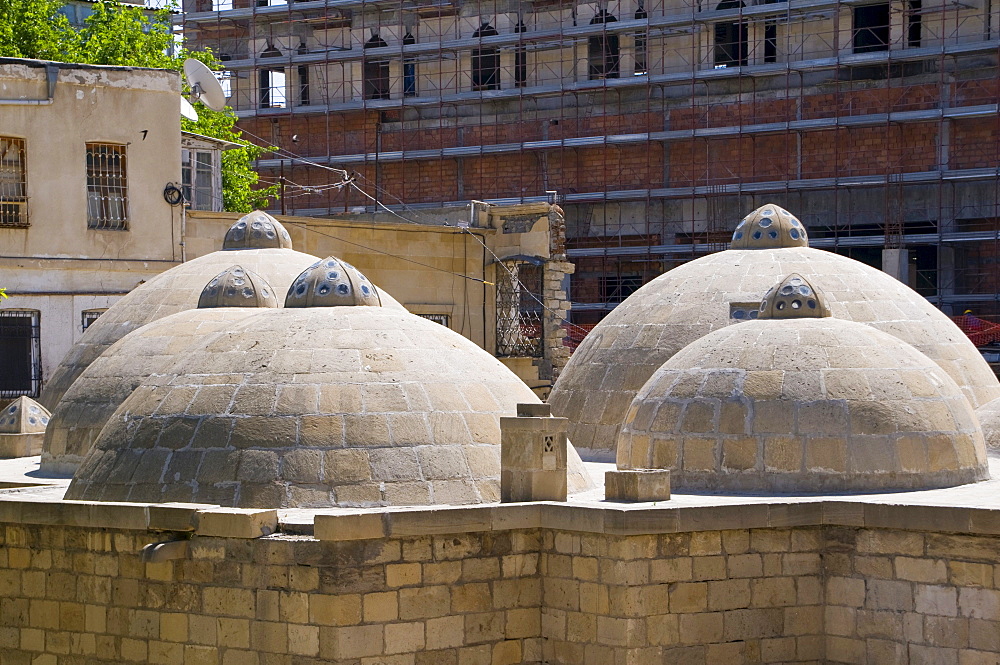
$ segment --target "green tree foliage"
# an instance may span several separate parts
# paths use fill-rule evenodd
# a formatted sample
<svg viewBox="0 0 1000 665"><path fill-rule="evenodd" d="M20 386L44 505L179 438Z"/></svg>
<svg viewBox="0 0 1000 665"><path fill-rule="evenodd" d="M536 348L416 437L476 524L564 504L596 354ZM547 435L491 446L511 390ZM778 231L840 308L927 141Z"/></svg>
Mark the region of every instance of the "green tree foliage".
<svg viewBox="0 0 1000 665"><path fill-rule="evenodd" d="M161 68L181 71L186 58L195 58L212 68L219 67L211 50L193 51L177 47L170 22L170 10L164 9L147 16L148 10L135 6L124 5L116 0L98 0L92 6L93 12L82 29L74 29L60 11L62 0L0 0L0 57L17 57L92 64ZM241 132L235 128L236 117L230 107L216 112L197 102L198 122L181 119L183 130L240 144L242 147L225 151L222 158L223 204L226 211L245 212L266 207L271 199L277 197L277 186L257 188L258 177L251 164L266 150L241 139Z"/></svg>
<svg viewBox="0 0 1000 665"><path fill-rule="evenodd" d="M0 56L44 59L62 61L70 61L78 57L79 36L64 15L58 12L63 3L58 0L0 0Z"/></svg>

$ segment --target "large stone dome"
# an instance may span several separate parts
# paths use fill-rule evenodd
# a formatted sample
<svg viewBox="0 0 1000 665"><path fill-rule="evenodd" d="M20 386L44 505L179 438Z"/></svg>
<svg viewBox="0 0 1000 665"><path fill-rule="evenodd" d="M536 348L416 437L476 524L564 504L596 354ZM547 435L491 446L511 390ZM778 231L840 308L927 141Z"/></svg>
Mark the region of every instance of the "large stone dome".
<svg viewBox="0 0 1000 665"><path fill-rule="evenodd" d="M911 346L870 326L832 318L761 319L719 329L689 344L664 363L643 386L626 412L618 443L617 460L619 468L670 468L672 485L680 489L777 492L882 491L951 486L989 478L983 438L973 410L957 385L938 365ZM810 296L792 295L791 288L809 288L787 283L790 301L777 303L783 317L797 301L801 312Z"/></svg>
<svg viewBox="0 0 1000 665"><path fill-rule="evenodd" d="M307 267L317 261L318 257L285 248L272 247L272 239L264 237L258 243L248 239L243 248L217 251L176 266L142 284L118 301L90 325L76 345L69 351L46 384L39 401L49 409L54 409L67 390L86 368L91 363L113 344L130 332L150 322L180 311L196 308L203 289L209 280L235 263L260 275L280 294L285 293L293 280ZM264 215L280 228L280 223L264 213L257 212L249 215L237 222L233 227L250 217ZM282 226L278 231L287 233Z"/></svg>
<svg viewBox="0 0 1000 665"><path fill-rule="evenodd" d="M772 248L731 249L690 261L652 280L625 300L587 335L562 372L549 398L554 414L570 420L569 436L585 459L611 460L621 423L633 398L652 373L682 348L715 329L755 317L761 296L782 277L797 272L827 294L827 304L833 316L869 325L911 344L932 359L956 382L974 407L1000 397L1000 384L976 348L951 320L917 293L885 273L854 260L827 251L792 245L791 238L787 246Z"/></svg>
<svg viewBox="0 0 1000 665"><path fill-rule="evenodd" d="M131 332L111 346L88 366L66 392L56 408L45 432L41 461L41 470L52 473L72 474L92 447L101 430L123 401L150 375L164 371L173 365L178 354L190 347L199 344L210 334L228 329L254 313L255 309L229 307L185 310L157 320Z"/></svg>
<svg viewBox="0 0 1000 665"><path fill-rule="evenodd" d="M180 355L170 370L148 377L114 413L76 475L66 496L74 500L191 501L243 507L352 506L423 504L462 504L495 501L499 498L499 417L516 413L517 402L538 402L532 391L496 359L457 333L404 311L376 306L340 306L263 310ZM575 451L570 451L570 492L583 490L591 484Z"/></svg>
<svg viewBox="0 0 1000 665"><path fill-rule="evenodd" d="M979 407L976 412L986 442L989 447L994 448L1000 447L1000 397Z"/></svg>

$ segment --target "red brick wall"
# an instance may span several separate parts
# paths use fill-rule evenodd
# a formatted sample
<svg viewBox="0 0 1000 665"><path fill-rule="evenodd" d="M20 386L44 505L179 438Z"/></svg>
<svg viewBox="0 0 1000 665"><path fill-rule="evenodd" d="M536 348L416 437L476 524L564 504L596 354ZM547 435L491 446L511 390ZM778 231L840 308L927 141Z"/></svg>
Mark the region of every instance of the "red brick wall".
<svg viewBox="0 0 1000 665"><path fill-rule="evenodd" d="M483 199L492 198L504 198L537 195L544 190L541 180L536 153L514 153L477 158L463 158L462 163L462 173L465 198Z"/></svg>
<svg viewBox="0 0 1000 665"><path fill-rule="evenodd" d="M751 135L677 142L602 146L547 151L543 159L538 152L516 152L455 160L435 158L398 164L383 164L379 186L412 203L543 195L544 189L557 189L564 193L727 184L731 183L926 171L938 168L938 125L937 121L803 132L799 142L795 134ZM382 151L407 151L616 134L748 124L938 108L942 86L928 84L851 90L845 82L838 89L796 98L772 99L760 94L747 101L713 105L708 98L695 98L689 107L604 115L599 107L575 109L593 115L557 118L523 117L521 121L461 127L401 129L397 122L382 124L381 145ZM243 119L239 125L285 149L307 156L368 153L375 151L379 121L398 120L398 115L370 111L345 114L277 117L277 127L270 118ZM948 169L995 166L1000 156L1000 122L994 116L952 122ZM946 91L952 105L994 103L1000 96L1000 86L994 80L954 82ZM374 177L373 164L354 167ZM343 196L328 194L314 198L319 201ZM300 183L316 176L298 176ZM326 171L317 178L329 181Z"/></svg>
<svg viewBox="0 0 1000 665"><path fill-rule="evenodd" d="M958 169L996 167L1000 164L1000 119L990 118L952 121L951 126L951 144L949 168Z"/></svg>

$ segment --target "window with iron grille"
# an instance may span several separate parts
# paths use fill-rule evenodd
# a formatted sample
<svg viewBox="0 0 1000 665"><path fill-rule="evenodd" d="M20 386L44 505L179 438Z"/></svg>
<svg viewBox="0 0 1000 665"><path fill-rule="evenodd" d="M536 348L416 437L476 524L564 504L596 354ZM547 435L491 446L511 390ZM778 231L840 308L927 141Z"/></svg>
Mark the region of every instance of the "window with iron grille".
<svg viewBox="0 0 1000 665"><path fill-rule="evenodd" d="M440 324L446 327L449 327L449 315L445 314L417 314L421 317Z"/></svg>
<svg viewBox="0 0 1000 665"><path fill-rule="evenodd" d="M497 267L496 282L497 356L539 357L543 356L542 343L543 332L542 317L542 266L523 261L507 261Z"/></svg>
<svg viewBox="0 0 1000 665"><path fill-rule="evenodd" d="M110 230L128 230L128 202L126 152L126 145L103 143L86 143L88 203L88 228Z"/></svg>
<svg viewBox="0 0 1000 665"><path fill-rule="evenodd" d="M42 380L40 339L40 312L33 310L0 310L0 398L7 398L25 395L36 398L39 394Z"/></svg>
<svg viewBox="0 0 1000 665"><path fill-rule="evenodd" d="M29 227L28 217L26 189L25 152L25 143L24 139L8 137L0 137L0 227Z"/></svg>
<svg viewBox="0 0 1000 665"><path fill-rule="evenodd" d="M94 309L90 310L85 310L82 312L81 319L82 330L85 331L89 328L92 323L98 319L100 315L106 311L106 309Z"/></svg>

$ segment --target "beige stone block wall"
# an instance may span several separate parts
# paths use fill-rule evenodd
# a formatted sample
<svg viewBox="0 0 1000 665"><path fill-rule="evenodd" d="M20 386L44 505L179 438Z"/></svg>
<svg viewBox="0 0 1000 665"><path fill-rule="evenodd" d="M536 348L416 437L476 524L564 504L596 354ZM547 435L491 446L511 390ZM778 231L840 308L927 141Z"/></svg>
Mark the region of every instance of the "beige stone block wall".
<svg viewBox="0 0 1000 665"><path fill-rule="evenodd" d="M220 533L247 535L242 529L205 529L229 514L222 511L195 513L190 507L92 506L85 504L3 503L0 510L0 660L6 665L127 663L409 665L749 664L754 663L881 665L891 663L962 665L997 662L1000 657L1000 539L995 536L828 525L677 532L628 536L548 528L489 530L488 509L455 510L433 524L387 516L375 528L332 534L317 524L319 539L304 536L220 537ZM154 564L141 561L141 547L171 537L154 528L193 532L187 559ZM275 516L237 510L230 516L234 524L252 525ZM384 537L386 529L417 531L426 535ZM829 520L845 521L830 505ZM90 526L58 525L74 520Z"/></svg>
<svg viewBox="0 0 1000 665"><path fill-rule="evenodd" d="M342 542L280 537L245 540L201 536L191 541L189 559L154 564L141 561L142 546L163 539L163 534L54 526L32 527L9 525L0 532L0 650L4 665L39 663L214 663L246 665L252 663L391 665L482 663L501 665L541 661L539 539L537 531Z"/></svg>

